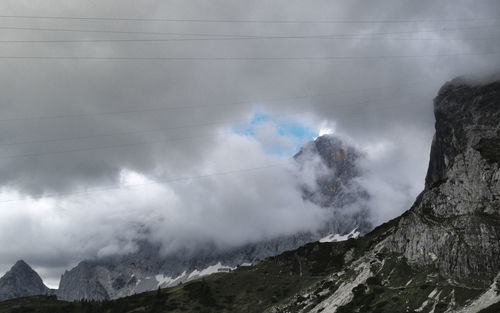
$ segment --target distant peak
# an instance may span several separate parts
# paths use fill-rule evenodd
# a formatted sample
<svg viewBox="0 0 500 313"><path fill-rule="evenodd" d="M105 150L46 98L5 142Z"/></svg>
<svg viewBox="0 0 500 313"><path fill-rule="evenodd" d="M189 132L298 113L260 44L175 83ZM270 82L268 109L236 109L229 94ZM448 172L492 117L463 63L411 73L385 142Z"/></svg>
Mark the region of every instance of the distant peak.
<svg viewBox="0 0 500 313"><path fill-rule="evenodd" d="M21 259L22 260L18 260L15 264L14 267L29 267L29 266L25 261Z"/></svg>
<svg viewBox="0 0 500 313"><path fill-rule="evenodd" d="M21 271L33 271L33 269L23 260L18 260L13 266L11 269L11 270L16 272Z"/></svg>

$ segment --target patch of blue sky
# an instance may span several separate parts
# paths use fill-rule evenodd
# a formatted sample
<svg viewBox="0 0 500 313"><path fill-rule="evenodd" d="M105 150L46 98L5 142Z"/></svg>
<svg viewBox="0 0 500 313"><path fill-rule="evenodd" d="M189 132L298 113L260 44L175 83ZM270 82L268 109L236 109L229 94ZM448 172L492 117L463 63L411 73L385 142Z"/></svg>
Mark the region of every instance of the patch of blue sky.
<svg viewBox="0 0 500 313"><path fill-rule="evenodd" d="M261 111L255 111L251 119L248 124L235 126L233 127L233 131L240 136L244 136L253 137L258 140L256 136L256 130L260 127L269 127L265 124L275 127L277 134L277 138L290 143L290 145L286 145L272 144L268 142L264 142L260 141L265 152L283 157L288 157L293 155L298 152L301 146L305 143L312 140L318 136L317 132L308 126L293 120L275 118Z"/></svg>

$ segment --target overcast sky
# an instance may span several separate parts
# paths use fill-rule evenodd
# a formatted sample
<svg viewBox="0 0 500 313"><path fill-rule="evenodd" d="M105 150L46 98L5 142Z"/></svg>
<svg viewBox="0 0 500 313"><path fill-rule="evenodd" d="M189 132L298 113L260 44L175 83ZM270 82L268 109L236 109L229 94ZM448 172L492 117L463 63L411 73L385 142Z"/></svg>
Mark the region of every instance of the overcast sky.
<svg viewBox="0 0 500 313"><path fill-rule="evenodd" d="M458 75L475 75L496 70L500 61L500 1L487 1L317 1L182 1L27 1L1 1L0 10L0 275L18 259L24 259L38 270L47 283L56 287L61 273L83 259L133 251L136 239L144 239L144 228L149 230L147 239L160 240L168 252L180 246L194 247L205 240L213 241L222 248L319 227L323 210L303 202L296 188L298 178L286 162L303 143L324 132L333 133L365 153L363 184L371 196L372 219L375 225L406 211L423 186L433 132L432 100L443 83ZM130 18L137 20L57 18L53 17Z"/></svg>

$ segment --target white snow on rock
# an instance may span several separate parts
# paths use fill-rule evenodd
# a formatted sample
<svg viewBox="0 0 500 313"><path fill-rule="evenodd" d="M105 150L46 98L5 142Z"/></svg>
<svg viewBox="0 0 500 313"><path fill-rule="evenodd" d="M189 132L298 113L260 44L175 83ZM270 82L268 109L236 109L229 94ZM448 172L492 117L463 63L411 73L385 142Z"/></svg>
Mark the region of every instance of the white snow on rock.
<svg viewBox="0 0 500 313"><path fill-rule="evenodd" d="M319 240L320 243L333 242L345 241L352 238L356 238L359 237L360 233L360 232L357 231L357 228L355 228L349 233L344 235L336 234L330 234L324 237Z"/></svg>
<svg viewBox="0 0 500 313"><path fill-rule="evenodd" d="M158 286L161 287L166 287L173 286L181 282L182 282L182 278L186 277L186 272L185 270L182 274L177 277L174 278L160 274L159 275L155 275L155 277L158 282Z"/></svg>
<svg viewBox="0 0 500 313"><path fill-rule="evenodd" d="M223 265L219 262L219 263L209 266L207 268L200 270L195 270L189 273L185 271L180 275L176 277L172 277L161 274L155 275L155 278L157 282L157 286L164 288L173 286L205 276L213 274L219 272L230 272L236 268Z"/></svg>

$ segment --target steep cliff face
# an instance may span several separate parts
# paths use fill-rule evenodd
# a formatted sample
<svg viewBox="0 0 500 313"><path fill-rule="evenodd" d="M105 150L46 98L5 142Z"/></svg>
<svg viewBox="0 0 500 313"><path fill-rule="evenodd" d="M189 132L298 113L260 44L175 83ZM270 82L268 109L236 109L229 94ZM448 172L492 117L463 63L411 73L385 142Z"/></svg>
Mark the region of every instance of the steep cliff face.
<svg viewBox="0 0 500 313"><path fill-rule="evenodd" d="M460 80L455 80L443 86L435 100L436 132L432 144L430 162L424 191L417 199L413 207L401 220L398 226L398 230L387 245L395 251L403 253L410 263L421 265L431 265L437 267L442 274L453 278L473 280L480 284L489 285L500 269L500 173L499 169L500 105L500 83L493 83L482 86L468 86Z"/></svg>
<svg viewBox="0 0 500 313"><path fill-rule="evenodd" d="M350 207L350 205L368 197L367 193L355 185L355 178L361 174L356 164L361 154L333 135L324 135L306 144L294 158L299 168L319 165L319 170L312 185L302 186L296 192L302 192L304 198L322 207L329 212L329 217L325 222L323 227L316 232L305 232L270 239L222 251L215 246L208 245L194 254L183 255L182 251L172 256L161 255L159 246L145 241L139 243L139 250L132 254L82 262L62 276L58 292L58 298L65 300L93 299L97 300L112 299L163 287L175 286L179 283L199 277L199 272L205 273L218 264L225 267L235 267L239 264L248 263L254 264L263 259L293 249L331 234L346 234L356 228L358 232L365 233L371 229L371 225L368 221L368 209L363 207Z"/></svg>
<svg viewBox="0 0 500 313"><path fill-rule="evenodd" d="M38 274L27 264L24 261L20 260L0 279L0 301L20 297L36 295L47 295L54 292L44 285L42 280Z"/></svg>
<svg viewBox="0 0 500 313"><path fill-rule="evenodd" d="M286 304L273 307L269 312L424 312L428 313L455 312L497 312L500 305L500 94L500 81L479 85L468 84L459 78L444 85L434 101L435 123L436 132L432 143L429 167L424 191L418 196L413 206L401 216L377 228L363 237L350 243L352 248L343 254L345 263L342 270L334 272L290 299ZM337 250L343 247L333 246Z"/></svg>

